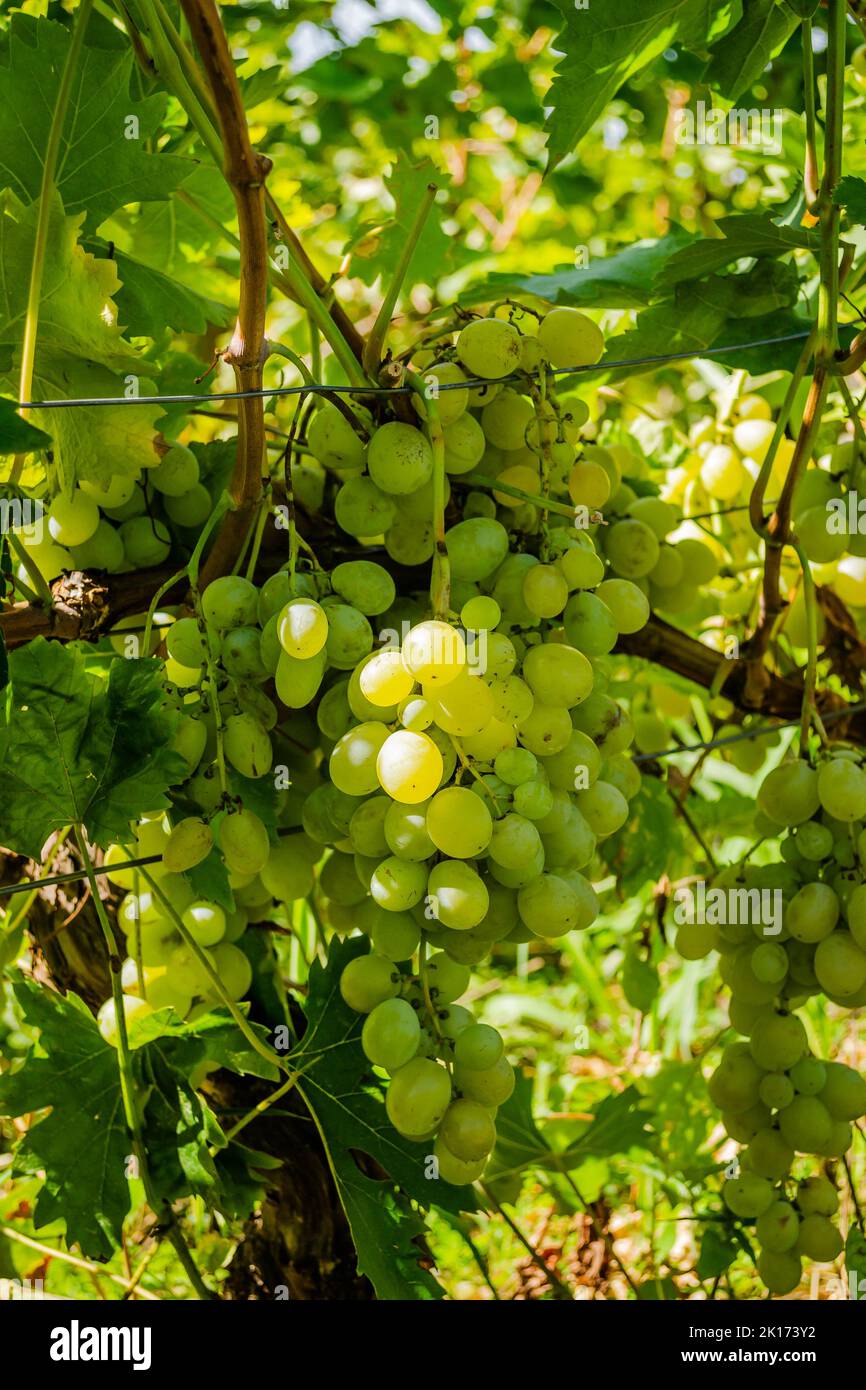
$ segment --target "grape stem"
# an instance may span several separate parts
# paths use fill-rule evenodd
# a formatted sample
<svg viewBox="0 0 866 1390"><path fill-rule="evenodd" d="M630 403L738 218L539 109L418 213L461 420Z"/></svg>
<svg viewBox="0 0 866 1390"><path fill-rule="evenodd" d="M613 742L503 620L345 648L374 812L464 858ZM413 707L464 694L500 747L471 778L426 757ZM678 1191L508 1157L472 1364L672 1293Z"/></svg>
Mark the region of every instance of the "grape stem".
<svg viewBox="0 0 866 1390"><path fill-rule="evenodd" d="M125 1014L120 970L121 960L116 936L100 894L91 856L80 824L75 824L73 829L88 881L94 905L107 947L118 1044L117 1053L121 1095L126 1123L131 1136L138 1172L149 1204L162 1224L166 1225L167 1233L192 1286L200 1299L209 1300L215 1296L202 1279L189 1251L170 1204L159 1196L155 1189L150 1175L138 1106Z"/></svg>
<svg viewBox="0 0 866 1390"><path fill-rule="evenodd" d="M375 380L380 366L387 334L398 297L417 247L436 195L437 185L431 182L426 187L405 240L399 260L371 331L368 336L363 352L363 365L367 373Z"/></svg>
<svg viewBox="0 0 866 1390"><path fill-rule="evenodd" d="M815 700L817 677L817 601L816 588L808 560L801 546L795 542L794 547L800 560L802 575L807 634L807 665L805 674L800 736L801 756L807 757L810 727L813 721L823 743L827 743L827 735L817 710Z"/></svg>

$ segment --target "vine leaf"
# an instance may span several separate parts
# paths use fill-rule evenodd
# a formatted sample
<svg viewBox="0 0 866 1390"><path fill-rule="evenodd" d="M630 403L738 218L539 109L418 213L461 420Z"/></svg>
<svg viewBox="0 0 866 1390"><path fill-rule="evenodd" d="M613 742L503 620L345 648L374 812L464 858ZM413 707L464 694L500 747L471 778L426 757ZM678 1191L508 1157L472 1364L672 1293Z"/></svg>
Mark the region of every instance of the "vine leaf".
<svg viewBox="0 0 866 1390"><path fill-rule="evenodd" d="M800 17L787 5L776 0L751 0L744 6L742 19L726 37L724 44L715 50L705 71L704 79L713 86L728 100L734 101L760 78L773 56L779 52L801 23Z"/></svg>
<svg viewBox="0 0 866 1390"><path fill-rule="evenodd" d="M855 225L866 226L866 180L857 176L850 175L841 179L833 193L833 202L844 209L850 222Z"/></svg>
<svg viewBox="0 0 866 1390"><path fill-rule="evenodd" d="M180 333L204 334L209 324L225 328L234 321L235 311L223 304L202 294L135 258L112 247L110 259L117 267L119 286L114 296L119 320L126 332L162 340L167 326ZM93 238L85 243L86 249L99 257L108 258L109 247L104 243Z"/></svg>
<svg viewBox="0 0 866 1390"><path fill-rule="evenodd" d="M183 764L171 746L176 716L167 709L157 660L115 660L106 677L87 670L84 650L76 644L62 645L40 637L10 654L11 702L0 735L0 756L6 769L4 795L0 804L0 843L37 861L49 835L67 824L85 824L91 841L99 846L130 841L129 821L168 805L165 790L183 775Z"/></svg>
<svg viewBox="0 0 866 1390"><path fill-rule="evenodd" d="M105 1042L85 1005L72 993L65 998L20 979L13 987L27 1025L39 1029L39 1039L20 1069L0 1076L0 1112L12 1116L50 1108L49 1113L30 1127L16 1150L15 1169L44 1176L33 1220L37 1228L65 1218L67 1239L93 1258L108 1258L119 1244L122 1223L130 1207L131 1139L125 1125L116 1050ZM158 1191L169 1200L196 1192L207 1197L211 1203L234 1214L242 1190L254 1195L255 1182L239 1173L240 1160L258 1169L273 1166L270 1158L235 1144L226 1151L227 1173L208 1153L209 1144L224 1151L227 1143L214 1114L186 1078L206 1058L239 1073L275 1078L277 1069L268 1067L227 1016L214 1012L190 1024L174 1023L168 1010L144 1019L136 1031L136 1043L150 1037L133 1051L133 1065L146 1095L145 1130L151 1173Z"/></svg>
<svg viewBox="0 0 866 1390"><path fill-rule="evenodd" d="M413 165L404 151L400 151L390 174L385 180L385 186L395 205L393 217L377 237L375 249L370 256L355 255L352 269L368 284L373 284L377 278L389 279L397 267L421 201L429 184L433 183L442 188L445 184L444 178L427 159ZM427 219L410 262L405 283L435 284L452 250L452 241L442 229L440 216L435 205ZM367 234L370 228L363 228L362 233Z"/></svg>
<svg viewBox="0 0 866 1390"><path fill-rule="evenodd" d="M616 0L615 4L594 3L577 9L572 0L553 0L566 24L553 43L554 50L564 54L545 102L552 109L548 121L549 170L553 168L577 146L603 112L607 104L627 80L676 43L705 51L737 22L742 12L741 0Z"/></svg>
<svg viewBox="0 0 866 1390"><path fill-rule="evenodd" d="M95 228L112 212L128 203L165 199L196 167L192 160L165 153L149 153L167 104L164 96L151 96L139 101L129 95L133 56L128 47L85 47L73 79L59 153L56 184L67 212L83 214L89 228ZM28 203L38 199L49 131L70 39L69 28L55 22L18 13L13 15L0 66L0 181Z"/></svg>
<svg viewBox="0 0 866 1390"><path fill-rule="evenodd" d="M819 250L819 241L814 233L802 228L780 225L767 214L751 213L720 218L715 224L721 238L701 239L684 248L673 256L659 275L657 284L659 289L671 289L682 281L700 279L746 258L777 257L799 249Z"/></svg>
<svg viewBox="0 0 866 1390"><path fill-rule="evenodd" d="M298 1087L319 1129L358 1251L358 1271L368 1276L381 1299L427 1299L441 1296L437 1283L421 1265L422 1251L414 1242L424 1229L407 1198L426 1208L434 1204L452 1212L476 1209L470 1189L456 1188L433 1176L426 1145L403 1140L389 1123L384 1109L384 1088L371 1070L360 1046L361 1017L348 1008L339 992L339 978L348 961L367 949L368 942L356 939L332 942L326 968L315 962L311 970L306 1033L288 1061L305 1069Z"/></svg>
<svg viewBox="0 0 866 1390"><path fill-rule="evenodd" d="M48 447L51 441L49 436L22 418L18 413L17 401L0 396L0 455L34 451Z"/></svg>

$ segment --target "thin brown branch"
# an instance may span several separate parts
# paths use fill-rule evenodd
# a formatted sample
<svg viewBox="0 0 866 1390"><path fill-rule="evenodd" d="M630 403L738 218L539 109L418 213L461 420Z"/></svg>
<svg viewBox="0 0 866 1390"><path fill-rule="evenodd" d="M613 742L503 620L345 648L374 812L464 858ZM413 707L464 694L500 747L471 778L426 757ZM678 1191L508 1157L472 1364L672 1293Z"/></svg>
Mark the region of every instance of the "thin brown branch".
<svg viewBox="0 0 866 1390"><path fill-rule="evenodd" d="M269 261L265 207L265 178L272 164L253 149L234 64L215 0L182 0L182 5L212 93L224 148L224 175L234 197L237 212L240 247L240 288L238 316L233 336L222 357L234 370L238 390L262 390L266 351L265 330ZM236 465L230 486L234 509L227 514L202 572L202 586L229 570L242 545L261 497L265 452L264 401L260 397L238 400L238 428Z"/></svg>

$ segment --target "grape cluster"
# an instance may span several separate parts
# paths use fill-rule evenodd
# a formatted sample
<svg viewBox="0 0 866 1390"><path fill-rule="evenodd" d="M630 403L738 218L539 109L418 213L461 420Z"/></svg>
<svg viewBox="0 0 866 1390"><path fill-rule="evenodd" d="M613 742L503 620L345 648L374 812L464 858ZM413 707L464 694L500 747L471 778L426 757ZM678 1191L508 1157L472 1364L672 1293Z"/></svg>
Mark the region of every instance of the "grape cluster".
<svg viewBox="0 0 866 1390"><path fill-rule="evenodd" d="M740 1174L724 1184L724 1199L735 1216L756 1221L760 1277L772 1293L787 1294L799 1283L802 1256L821 1261L834 1260L843 1242L831 1219L838 1205L834 1184L824 1175L791 1174L798 1154L840 1159L852 1144L852 1122L866 1114L866 1079L845 1064L819 1060L809 1048L805 1028L795 1009L819 993L841 1008L858 1008L866 1001L866 778L859 754L840 746L823 755L815 767L803 757L785 760L764 779L758 798L759 827L769 838L781 837L779 860L767 864L734 866L721 872L714 885L735 892L777 893L783 906L782 920L769 930L762 912L723 911L719 923L686 922L680 929L676 946L690 960L720 951L722 977L731 991L730 1022L748 1041L729 1045L708 1085L729 1137L747 1146L740 1155Z"/></svg>

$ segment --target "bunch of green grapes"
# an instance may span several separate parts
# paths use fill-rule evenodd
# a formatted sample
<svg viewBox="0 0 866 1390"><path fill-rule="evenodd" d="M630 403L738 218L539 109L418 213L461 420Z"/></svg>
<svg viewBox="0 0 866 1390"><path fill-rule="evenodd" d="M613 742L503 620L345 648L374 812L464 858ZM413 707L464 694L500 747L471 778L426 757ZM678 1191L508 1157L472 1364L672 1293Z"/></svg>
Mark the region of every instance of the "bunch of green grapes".
<svg viewBox="0 0 866 1390"><path fill-rule="evenodd" d="M103 486L84 480L69 493L59 492L46 503L41 518L18 530L16 535L45 580L53 580L65 570L120 572L160 565L170 556L174 540L187 541L210 516L213 506L210 492L200 479L199 463L193 450L176 440L154 452L153 463L144 476L111 475ZM27 569L19 564L18 577L27 583Z"/></svg>
<svg viewBox="0 0 866 1390"><path fill-rule="evenodd" d="M781 837L778 861L723 870L713 885L727 890L725 905L712 921L682 923L676 947L689 960L720 952L722 978L730 990L730 1024L748 1040L728 1047L709 1085L729 1136L747 1147L740 1157L741 1175L725 1184L725 1199L736 1216L757 1221L756 1234L762 1249L758 1269L770 1292L785 1294L799 1283L802 1255L821 1262L835 1259L843 1245L831 1220L837 1205L834 1186L823 1176L799 1180L797 1153L840 1159L852 1144L851 1124L866 1113L866 1081L856 1071L839 1063L820 1060L809 1051L805 1029L795 1010L809 998L822 995L839 1007L853 1009L866 1004L866 774L859 754L842 746L821 755L815 766L802 757L785 760L765 778L758 796L758 827L769 837ZM781 905L782 912L764 910L761 893L777 895L766 903Z"/></svg>

